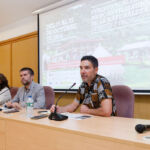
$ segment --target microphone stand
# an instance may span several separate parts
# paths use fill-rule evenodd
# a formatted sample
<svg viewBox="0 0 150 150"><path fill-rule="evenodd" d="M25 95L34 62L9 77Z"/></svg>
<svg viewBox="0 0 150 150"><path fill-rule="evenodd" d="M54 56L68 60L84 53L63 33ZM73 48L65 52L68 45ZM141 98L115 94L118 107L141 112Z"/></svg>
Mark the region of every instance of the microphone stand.
<svg viewBox="0 0 150 150"><path fill-rule="evenodd" d="M68 116L60 114L61 113L57 113L57 105L59 101L67 92L68 91L64 91L66 92L59 96L59 97L56 102L55 109L55 110L53 113L52 111L48 118L51 120L60 121L62 121L68 119ZM70 90L76 83L75 83L68 89Z"/></svg>

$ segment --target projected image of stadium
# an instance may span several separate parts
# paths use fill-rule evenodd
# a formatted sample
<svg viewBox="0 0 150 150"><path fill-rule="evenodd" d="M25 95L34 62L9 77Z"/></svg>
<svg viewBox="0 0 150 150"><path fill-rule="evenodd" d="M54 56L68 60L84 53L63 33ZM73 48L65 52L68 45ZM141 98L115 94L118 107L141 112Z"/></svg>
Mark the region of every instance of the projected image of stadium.
<svg viewBox="0 0 150 150"><path fill-rule="evenodd" d="M85 55L93 55L99 60L99 74L105 76L110 81L111 85L123 84L128 86L135 90L150 90L150 0L79 0L70 4L51 10L48 12L40 14L39 24L40 28L40 75L40 83L43 85L48 85L55 89L66 89L75 82L77 83L74 89L78 89L82 81L80 75L80 59Z"/></svg>

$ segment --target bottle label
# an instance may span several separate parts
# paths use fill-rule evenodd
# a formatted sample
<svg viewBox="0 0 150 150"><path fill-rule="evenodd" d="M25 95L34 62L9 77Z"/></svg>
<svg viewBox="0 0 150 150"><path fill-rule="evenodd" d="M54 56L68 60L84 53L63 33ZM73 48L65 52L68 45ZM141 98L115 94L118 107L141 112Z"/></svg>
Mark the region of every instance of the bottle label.
<svg viewBox="0 0 150 150"><path fill-rule="evenodd" d="M33 107L33 103L27 103L27 107Z"/></svg>

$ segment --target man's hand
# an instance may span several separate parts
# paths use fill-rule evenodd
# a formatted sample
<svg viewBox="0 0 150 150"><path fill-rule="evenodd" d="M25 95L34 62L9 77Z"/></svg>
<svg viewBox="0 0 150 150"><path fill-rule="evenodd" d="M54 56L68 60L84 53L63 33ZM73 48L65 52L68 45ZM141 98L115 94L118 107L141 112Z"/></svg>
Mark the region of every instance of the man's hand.
<svg viewBox="0 0 150 150"><path fill-rule="evenodd" d="M18 110L22 109L21 108L21 107L18 103L14 102L16 103L12 103L12 107Z"/></svg>
<svg viewBox="0 0 150 150"><path fill-rule="evenodd" d="M55 111L55 106L56 108L58 113L62 112L61 111L61 108L58 106L52 105L51 109L50 107L50 112L54 113L53 112Z"/></svg>
<svg viewBox="0 0 150 150"><path fill-rule="evenodd" d="M6 108L12 108L13 106L12 107L12 102L10 101L4 104L8 107Z"/></svg>
<svg viewBox="0 0 150 150"><path fill-rule="evenodd" d="M88 106L82 104L80 108L80 113L84 113L88 114L89 113L89 109Z"/></svg>
<svg viewBox="0 0 150 150"><path fill-rule="evenodd" d="M84 105L81 105L80 112L83 113L94 115L99 116L110 117L112 112L112 99L104 99L101 103L101 107L97 108L90 108L89 110L88 106Z"/></svg>

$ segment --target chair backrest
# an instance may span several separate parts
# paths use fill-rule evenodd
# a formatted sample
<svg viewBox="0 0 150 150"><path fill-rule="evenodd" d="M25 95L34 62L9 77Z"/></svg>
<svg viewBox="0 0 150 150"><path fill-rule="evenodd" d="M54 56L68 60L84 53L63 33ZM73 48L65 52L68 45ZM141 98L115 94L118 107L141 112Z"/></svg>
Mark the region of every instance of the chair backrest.
<svg viewBox="0 0 150 150"><path fill-rule="evenodd" d="M16 95L19 88L17 87L11 87L10 90L12 100L13 99L15 95Z"/></svg>
<svg viewBox="0 0 150 150"><path fill-rule="evenodd" d="M117 116L122 117L133 118L134 110L134 94L132 90L127 86L123 85L114 85L116 86L112 86L112 91L114 99L115 99L116 105Z"/></svg>
<svg viewBox="0 0 150 150"><path fill-rule="evenodd" d="M51 87L47 86L44 86L45 96L45 103L46 109L49 109L54 103L55 95L54 91Z"/></svg>

